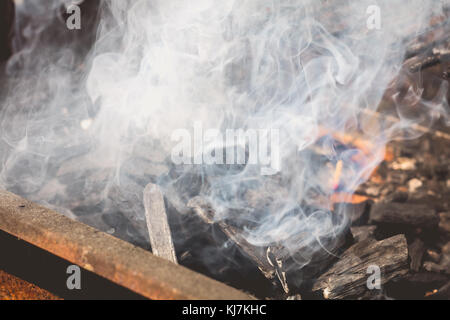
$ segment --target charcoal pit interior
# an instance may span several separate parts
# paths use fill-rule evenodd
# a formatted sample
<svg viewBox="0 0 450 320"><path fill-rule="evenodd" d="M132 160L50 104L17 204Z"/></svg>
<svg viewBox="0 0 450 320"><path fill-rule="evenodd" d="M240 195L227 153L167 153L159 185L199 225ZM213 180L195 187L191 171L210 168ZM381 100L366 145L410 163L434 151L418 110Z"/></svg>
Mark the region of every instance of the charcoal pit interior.
<svg viewBox="0 0 450 320"><path fill-rule="evenodd" d="M7 299L306 299L450 299L450 126L449 110L450 48L450 1L399 1L398 5L380 0L381 28L370 29L368 3L353 4L349 1L248 1L244 3L183 4L178 1L134 1L96 0L77 2L58 0L50 4L6 0L0 1L0 247L7 248L0 261L0 298ZM197 163L195 129L211 127L225 135L226 130L270 129L270 153L279 150L281 167L252 162L251 139L217 145L218 134L201 148L200 159L213 158L215 163ZM175 163L173 134L193 130L191 163ZM64 268L71 264L81 266L87 289L79 292L66 289ZM66 22L74 16L70 4L81 10L81 29L69 29ZM244 156L243 163L223 163L231 149ZM370 289L368 280L374 267L380 270L379 286ZM26 266L39 261L35 269Z"/></svg>

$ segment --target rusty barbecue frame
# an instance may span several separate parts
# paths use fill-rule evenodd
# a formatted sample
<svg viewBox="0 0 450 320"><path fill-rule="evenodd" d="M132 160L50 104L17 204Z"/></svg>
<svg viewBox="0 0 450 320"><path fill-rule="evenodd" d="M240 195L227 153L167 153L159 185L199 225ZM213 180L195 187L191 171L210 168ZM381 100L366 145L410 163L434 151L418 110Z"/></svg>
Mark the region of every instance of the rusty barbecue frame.
<svg viewBox="0 0 450 320"><path fill-rule="evenodd" d="M193 271L160 258L143 249L86 225L47 208L33 203L4 190L0 190L0 229L6 232L97 274L113 282L129 289L149 299L216 300L242 300L255 299L250 295Z"/></svg>

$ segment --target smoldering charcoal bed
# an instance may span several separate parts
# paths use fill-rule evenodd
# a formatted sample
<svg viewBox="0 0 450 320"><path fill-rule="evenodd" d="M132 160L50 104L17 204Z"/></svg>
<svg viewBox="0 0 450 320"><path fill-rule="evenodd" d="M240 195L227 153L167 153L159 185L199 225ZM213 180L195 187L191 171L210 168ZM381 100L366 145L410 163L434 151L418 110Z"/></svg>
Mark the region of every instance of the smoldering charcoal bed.
<svg viewBox="0 0 450 320"><path fill-rule="evenodd" d="M357 1L200 1L196 2L129 0L55 1L5 0L0 3L0 223L0 299L274 299L285 300L332 299L450 299L450 141L448 92L450 68L450 1ZM73 272L79 266L82 288L78 290Z"/></svg>

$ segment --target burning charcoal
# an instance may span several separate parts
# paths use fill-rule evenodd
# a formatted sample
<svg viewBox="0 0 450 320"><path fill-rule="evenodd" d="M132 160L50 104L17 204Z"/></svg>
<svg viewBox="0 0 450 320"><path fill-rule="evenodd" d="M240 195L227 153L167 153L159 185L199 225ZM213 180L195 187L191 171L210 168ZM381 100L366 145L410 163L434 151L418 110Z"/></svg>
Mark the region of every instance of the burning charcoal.
<svg viewBox="0 0 450 320"><path fill-rule="evenodd" d="M294 290L299 282L318 276L314 289L326 298L375 297L384 292L366 290L367 267L380 265L383 283L407 272L408 250L413 271L421 268L425 244L408 234L409 248L403 234L377 242L374 230L388 223L397 233L401 224L423 230L420 239L438 249L448 233L448 216L437 216L435 212L447 212L450 208L436 209L435 205L391 204L336 204L333 214L328 206L338 198L343 199L379 164L386 142L412 132L435 134L430 128L412 125L436 117L444 100L426 88L447 88L425 78L416 83L401 62L408 44L415 44L406 55L415 58L410 70L417 71L445 59L444 53L431 50L441 44L427 34L428 6L417 12L396 5L383 16L383 28L388 37L375 37L346 13L358 12L363 16L367 6L345 8L322 0L317 6L299 1L270 6L254 0L239 6L202 5L192 10L192 6L181 2L175 7L148 1L135 6L112 3L96 11L102 0L74 1L81 4L83 30L69 30L63 26L68 15L59 1L50 6L48 1L0 0L0 65L11 53L10 35L13 3L20 5L14 43L18 53L11 62L2 103L0 150L0 187L12 187L39 200L63 205L81 220L134 242L138 237L152 243L154 253L176 262L175 246L184 265L209 273L223 274L228 261L242 278L259 277L252 288L257 291L261 281L285 292L289 300L301 300ZM426 193L431 191L429 177L443 185L449 173L447 161L438 175L432 153L435 148L446 158L447 149L436 148L428 140L408 149L408 158L394 160L389 153L376 173L380 178L367 180L363 189L378 202L400 190L402 197L392 196L393 202L422 201ZM259 168L270 158L284 166L278 174L266 176ZM446 272L450 255L446 246L430 267ZM194 124L194 135L173 148L173 136ZM177 146L185 158L193 151L195 166L173 160ZM226 151L233 149L233 157L223 156L227 164L210 165L210 159L219 164L218 144ZM377 97L390 97L381 103L378 117L369 114ZM248 137L222 141L222 134L240 131ZM280 132L278 144L271 136L269 147L265 128ZM445 203L445 195L439 193L431 202ZM196 195L207 195L216 206L211 206ZM154 184L157 180L163 187L169 203ZM258 152L258 165L252 165L254 146ZM448 281L448 277L432 289L438 292ZM260 144L253 146L253 126ZM448 24L439 32L448 37ZM368 108L360 108L359 102L367 101ZM311 13L325 9L327 15ZM339 63L326 63L336 56ZM443 12L433 5L433 14ZM420 34L420 43L411 41ZM224 213L224 208L240 208ZM353 238L358 242L347 248Z"/></svg>
<svg viewBox="0 0 450 320"><path fill-rule="evenodd" d="M410 265L410 269L416 272L420 270L422 263L423 256L425 252L425 247L423 242L418 238L417 238L408 246L408 250L411 261Z"/></svg>
<svg viewBox="0 0 450 320"><path fill-rule="evenodd" d="M375 232L376 226L359 226L357 227L351 227L351 232L355 241L355 242L359 242L364 241L368 239L375 239Z"/></svg>
<svg viewBox="0 0 450 320"><path fill-rule="evenodd" d="M434 291L430 294L425 296L429 298L429 299L450 300L450 281L443 286L436 290L432 290Z"/></svg>
<svg viewBox="0 0 450 320"><path fill-rule="evenodd" d="M351 225L354 226L364 225L368 223L370 208L372 201L365 201L357 204L347 203L335 203L333 210L335 212L345 212L351 220Z"/></svg>
<svg viewBox="0 0 450 320"><path fill-rule="evenodd" d="M438 222L438 217L434 209L430 209L428 206L419 204L397 203L377 203L372 206L370 214L370 223L381 224L403 225L413 227L433 228L437 226Z"/></svg>
<svg viewBox="0 0 450 320"><path fill-rule="evenodd" d="M367 280L369 275L367 273L370 266L378 266L381 270L382 275L381 280L382 285L395 278L404 275L408 272L407 267L408 252L406 239L404 235L399 235L380 241L367 240L356 244L352 246L342 254L339 261L335 264L324 274L319 277L313 286L313 291L319 293L326 299L346 299L357 298L367 293Z"/></svg>

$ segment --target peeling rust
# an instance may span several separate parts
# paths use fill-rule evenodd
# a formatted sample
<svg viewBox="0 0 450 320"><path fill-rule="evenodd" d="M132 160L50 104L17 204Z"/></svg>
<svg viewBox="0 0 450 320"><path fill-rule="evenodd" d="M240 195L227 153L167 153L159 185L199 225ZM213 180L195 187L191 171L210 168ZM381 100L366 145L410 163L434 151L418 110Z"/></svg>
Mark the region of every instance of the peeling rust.
<svg viewBox="0 0 450 320"><path fill-rule="evenodd" d="M0 270L0 300L61 300L59 297L33 284L27 282L21 279Z"/></svg>

